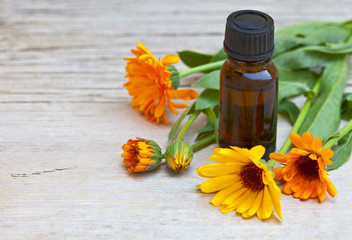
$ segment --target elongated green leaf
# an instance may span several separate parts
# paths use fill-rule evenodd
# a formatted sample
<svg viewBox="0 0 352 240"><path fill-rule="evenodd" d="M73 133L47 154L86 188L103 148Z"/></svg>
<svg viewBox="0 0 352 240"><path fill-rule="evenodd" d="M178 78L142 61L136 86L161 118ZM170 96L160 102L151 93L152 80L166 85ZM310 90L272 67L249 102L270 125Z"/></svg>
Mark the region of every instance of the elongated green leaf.
<svg viewBox="0 0 352 240"><path fill-rule="evenodd" d="M185 110L183 112L174 124L169 133L168 140L171 140L177 133L179 129L182 122L187 115L192 114L195 110L195 102L191 105Z"/></svg>
<svg viewBox="0 0 352 240"><path fill-rule="evenodd" d="M227 57L225 52L223 48L219 50L213 57L210 62L214 62L222 60L225 60Z"/></svg>
<svg viewBox="0 0 352 240"><path fill-rule="evenodd" d="M194 83L193 86L198 87L200 87L210 89L219 89L220 81L220 70L215 70L203 76Z"/></svg>
<svg viewBox="0 0 352 240"><path fill-rule="evenodd" d="M213 109L213 110L216 116L218 122L219 114L219 112L220 104L216 105Z"/></svg>
<svg viewBox="0 0 352 240"><path fill-rule="evenodd" d="M279 103L278 112L281 113L286 114L289 118L290 121L292 125L294 124L298 116L300 111L296 104L289 100L285 98Z"/></svg>
<svg viewBox="0 0 352 240"><path fill-rule="evenodd" d="M280 67L278 67L279 77L279 93L278 102L280 103L282 99L302 94L311 90L317 80L318 76L317 74L309 70L293 70Z"/></svg>
<svg viewBox="0 0 352 240"><path fill-rule="evenodd" d="M346 21L342 24L342 25L347 28L351 30L352 30L352 20L348 20Z"/></svg>
<svg viewBox="0 0 352 240"><path fill-rule="evenodd" d="M351 34L349 29L348 28L343 26L343 24L338 24L340 25L332 25L317 29L311 33L306 35L305 39L316 42L317 43L341 43L346 41L350 35Z"/></svg>
<svg viewBox="0 0 352 240"><path fill-rule="evenodd" d="M329 26L335 26L341 24L339 23L328 21L308 21L310 22L306 22L283 28L275 32L275 36L278 37L298 37L296 36L304 37L315 31L319 29L328 27Z"/></svg>
<svg viewBox="0 0 352 240"><path fill-rule="evenodd" d="M341 166L350 158L352 150L352 132L346 134L338 143L336 146L332 147L333 152L334 150L334 155L332 159L331 159L333 163L332 164L327 166L327 170L333 170L338 168Z"/></svg>
<svg viewBox="0 0 352 240"><path fill-rule="evenodd" d="M344 95L342 104L341 109L341 118L345 120L348 120L352 119L352 93L345 93Z"/></svg>
<svg viewBox="0 0 352 240"><path fill-rule="evenodd" d="M340 122L340 110L344 88L349 76L349 69L348 56L344 56L334 61L329 62L323 72L320 92L313 102L307 115L299 131L301 133L308 131L312 133L316 137L324 139L334 132L337 128Z"/></svg>
<svg viewBox="0 0 352 240"><path fill-rule="evenodd" d="M285 51L293 49L301 45L304 45L304 39L296 37L290 37L292 38L286 37L275 37L275 46L274 53L273 57L275 58L276 57Z"/></svg>
<svg viewBox="0 0 352 240"><path fill-rule="evenodd" d="M318 48L322 46L307 46L309 47L304 47L294 50L286 52L272 59L277 67L282 67L294 69L298 69L316 67L328 62L336 60L340 58L342 54L337 54L337 50L335 53L331 47L329 51L326 47L323 53L323 48ZM352 44L350 50L348 51L352 50Z"/></svg>
<svg viewBox="0 0 352 240"><path fill-rule="evenodd" d="M274 58L286 51L299 47L313 45L317 45L328 46L334 43L342 43L346 41L350 34L350 28L346 27L344 23L327 23L325 22L322 24L326 26L317 28L313 25L308 27L304 24L304 28L299 27L294 31L288 32L284 34L280 34L280 29L276 34L275 41L275 45ZM340 54L341 52L336 51L337 54ZM288 27L289 28L293 28L296 26ZM307 32L307 28L308 29L312 30Z"/></svg>
<svg viewBox="0 0 352 240"><path fill-rule="evenodd" d="M214 133L215 139L217 143L219 142L218 131L218 127L217 122L216 115L212 109L210 108L206 108L204 112L207 116L209 120L213 123L214 127Z"/></svg>
<svg viewBox="0 0 352 240"><path fill-rule="evenodd" d="M197 130L198 133L202 133L211 131L212 132L214 131L215 127L213 123L211 122L213 121L208 120L208 121L205 126L204 125L201 129Z"/></svg>
<svg viewBox="0 0 352 240"><path fill-rule="evenodd" d="M208 121L205 126L200 129L196 132L198 132L196 139L196 141L198 141L212 134L214 134L214 131L215 127L213 123L209 120Z"/></svg>
<svg viewBox="0 0 352 240"><path fill-rule="evenodd" d="M213 107L219 104L219 90L213 89L205 89L200 95L196 102L195 110L202 110L211 107Z"/></svg>
<svg viewBox="0 0 352 240"><path fill-rule="evenodd" d="M189 67L194 67L205 64L209 63L213 57L213 55L200 53L192 51L186 50L184 51L178 52L178 54L183 63Z"/></svg>

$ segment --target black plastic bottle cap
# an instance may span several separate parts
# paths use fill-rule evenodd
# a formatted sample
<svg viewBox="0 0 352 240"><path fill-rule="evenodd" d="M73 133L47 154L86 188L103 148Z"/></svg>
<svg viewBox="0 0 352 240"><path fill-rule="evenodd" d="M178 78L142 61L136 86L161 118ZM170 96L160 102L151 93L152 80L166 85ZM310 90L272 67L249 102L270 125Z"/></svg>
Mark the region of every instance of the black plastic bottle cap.
<svg viewBox="0 0 352 240"><path fill-rule="evenodd" d="M270 16L262 12L251 10L241 10L228 15L225 33L224 46L227 55L232 58L242 61L260 61L271 57L274 49L274 21Z"/></svg>

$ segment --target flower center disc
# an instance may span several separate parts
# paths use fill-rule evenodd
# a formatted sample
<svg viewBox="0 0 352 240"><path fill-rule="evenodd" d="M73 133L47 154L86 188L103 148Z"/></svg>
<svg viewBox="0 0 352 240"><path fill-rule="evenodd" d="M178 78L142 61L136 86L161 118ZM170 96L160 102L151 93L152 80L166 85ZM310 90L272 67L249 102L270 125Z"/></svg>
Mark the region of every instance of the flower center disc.
<svg viewBox="0 0 352 240"><path fill-rule="evenodd" d="M319 176L319 169L318 162L315 160L310 159L308 156L301 156L299 159L298 163L297 161L297 167L300 172L308 179L312 179L320 177Z"/></svg>
<svg viewBox="0 0 352 240"><path fill-rule="evenodd" d="M262 190L264 186L262 178L262 172L263 170L259 168L254 164L249 164L242 168L241 172L239 173L239 177L240 176L244 186L252 190L253 191L257 191Z"/></svg>

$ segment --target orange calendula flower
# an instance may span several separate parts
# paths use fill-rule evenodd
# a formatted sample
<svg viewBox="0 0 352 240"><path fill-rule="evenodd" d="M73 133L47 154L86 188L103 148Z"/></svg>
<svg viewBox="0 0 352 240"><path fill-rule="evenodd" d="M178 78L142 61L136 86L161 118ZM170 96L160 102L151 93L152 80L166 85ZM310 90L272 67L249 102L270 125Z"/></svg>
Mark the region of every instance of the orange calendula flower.
<svg viewBox="0 0 352 240"><path fill-rule="evenodd" d="M166 105L172 113L177 114L176 108L185 108L189 106L186 104L173 102L172 99L177 98L177 99L190 100L194 99L198 97L198 93L191 89L175 90L170 79L172 73L167 69L167 65L176 64L179 60L179 56L175 55L168 55L164 57L159 61L145 46L138 42L137 45L137 49L132 49L131 52L136 56L134 57L124 58L128 61L126 68L128 82L124 84L132 98L131 104L134 108L142 112L146 117L151 122L156 120L159 124L161 118L167 125L168 121L165 113Z"/></svg>
<svg viewBox="0 0 352 240"><path fill-rule="evenodd" d="M265 160L260 160L264 154L265 150L264 146L255 146L249 150L244 148L230 147L233 149L221 148L214 149L214 153L209 159L221 164L208 164L197 169L197 174L202 177L211 178L197 186L203 192L207 193L218 192L210 201L213 206L218 206L222 205L219 212L226 213L236 210L237 213L241 213L243 218L247 218L256 214L260 220L269 218L272 214L274 208L278 216L282 219L282 213L280 199L280 190L277 186L274 181L272 172L264 165Z"/></svg>
<svg viewBox="0 0 352 240"><path fill-rule="evenodd" d="M284 167L279 167L273 170L275 174L275 179L282 178L285 182L282 188L282 192L286 194L293 194L293 197L303 199L314 198L318 197L320 202L324 200L326 196L326 190L333 198L337 193L336 189L327 176L326 165L333 162L329 159L333 157L334 153L330 148L326 148L322 149L322 140L318 138L314 138L310 131L303 134L302 138L296 133L290 134L290 141L297 147L292 149L288 154L271 153L269 158L282 163L286 163Z"/></svg>
<svg viewBox="0 0 352 240"><path fill-rule="evenodd" d="M138 139L131 139L125 144L124 144L122 148L124 151L121 156L124 160L123 162L129 166L128 170L132 172L144 172L152 170L159 166L161 162L162 158L161 148L152 140Z"/></svg>

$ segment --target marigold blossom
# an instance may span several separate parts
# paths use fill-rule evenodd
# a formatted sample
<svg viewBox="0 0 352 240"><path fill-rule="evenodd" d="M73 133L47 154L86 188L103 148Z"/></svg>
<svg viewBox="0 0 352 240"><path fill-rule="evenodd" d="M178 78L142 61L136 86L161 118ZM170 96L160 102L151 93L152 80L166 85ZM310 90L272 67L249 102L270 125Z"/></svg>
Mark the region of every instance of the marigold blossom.
<svg viewBox="0 0 352 240"><path fill-rule="evenodd" d="M249 150L244 148L231 147L231 149L221 148L214 149L214 153L209 159L221 164L208 164L197 169L197 174L202 177L211 178L197 186L202 192L207 193L218 192L209 202L214 206L221 206L220 212L224 213L228 213L235 210L245 218L255 215L261 220L269 218L272 214L274 208L278 216L282 219L282 213L280 199L280 190L274 182L273 175L264 164L259 161L264 154L265 150L264 146L255 146Z"/></svg>
<svg viewBox="0 0 352 240"><path fill-rule="evenodd" d="M126 69L128 81L124 84L132 98L131 105L145 115L147 120L152 122L156 120L158 124L162 118L167 125L168 121L165 113L166 105L172 113L177 114L176 108L185 108L189 106L186 104L173 102L171 99L178 98L176 99L191 100L198 97L198 93L191 89L175 90L170 79L171 75L171 72L167 70L167 65L176 64L179 60L179 56L175 55L166 55L159 61L145 46L138 42L137 45L137 49L132 49L131 52L136 56L134 57L123 58L128 61L125 69Z"/></svg>
<svg viewBox="0 0 352 240"><path fill-rule="evenodd" d="M178 140L177 140L173 142L167 147L165 154L165 159L168 167L174 170L175 172L179 173L186 169L190 164L193 158L193 151L191 145L185 142Z"/></svg>
<svg viewBox="0 0 352 240"><path fill-rule="evenodd" d="M125 144L124 144L122 148L124 152L120 156L125 159L123 162L129 166L128 170L132 172L144 172L152 170L156 168L161 163L162 157L161 149L155 142L151 140L139 139L131 139Z"/></svg>
<svg viewBox="0 0 352 240"><path fill-rule="evenodd" d="M290 134L290 141L297 147L292 149L289 153L285 154L274 153L270 154L270 158L281 163L286 163L285 166L276 168L273 170L275 174L275 179L282 178L285 182L282 188L282 192L286 194L293 194L293 197L301 199L315 198L318 197L320 202L324 200L326 196L326 190L333 198L337 193L336 189L327 176L326 165L333 162L329 159L333 157L334 153L330 148L326 148L322 149L322 140L318 138L314 138L310 132L307 132L302 135L302 139L297 133Z"/></svg>

